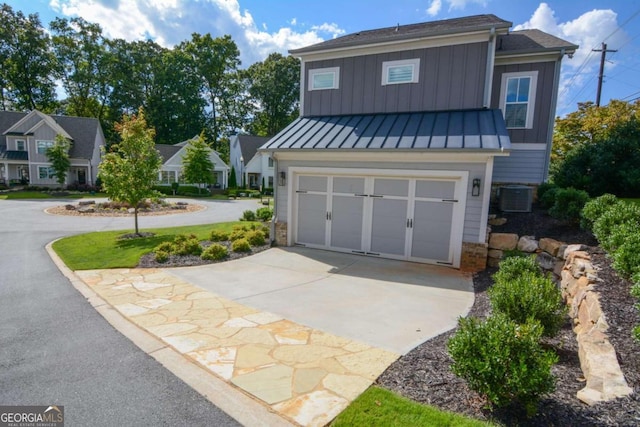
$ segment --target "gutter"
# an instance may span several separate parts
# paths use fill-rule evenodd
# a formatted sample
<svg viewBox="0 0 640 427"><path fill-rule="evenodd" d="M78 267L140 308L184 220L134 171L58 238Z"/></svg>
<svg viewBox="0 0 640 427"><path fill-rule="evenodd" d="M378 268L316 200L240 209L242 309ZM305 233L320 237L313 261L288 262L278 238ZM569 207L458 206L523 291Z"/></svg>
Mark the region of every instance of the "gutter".
<svg viewBox="0 0 640 427"><path fill-rule="evenodd" d="M556 66L553 83L552 102L550 108L550 112L547 135L547 147L545 153L545 161L543 175L544 182L548 181L548 177L550 165L550 159L553 141L553 131L555 123L556 110L557 106L557 99L559 90L559 86L561 66L561 62L565 54L567 53L565 49L562 49L556 62ZM571 50L569 54L574 53Z"/></svg>
<svg viewBox="0 0 640 427"><path fill-rule="evenodd" d="M495 63L495 52L496 34L496 30L493 26L490 31L487 56L485 78L483 102L483 108L490 108L492 86Z"/></svg>

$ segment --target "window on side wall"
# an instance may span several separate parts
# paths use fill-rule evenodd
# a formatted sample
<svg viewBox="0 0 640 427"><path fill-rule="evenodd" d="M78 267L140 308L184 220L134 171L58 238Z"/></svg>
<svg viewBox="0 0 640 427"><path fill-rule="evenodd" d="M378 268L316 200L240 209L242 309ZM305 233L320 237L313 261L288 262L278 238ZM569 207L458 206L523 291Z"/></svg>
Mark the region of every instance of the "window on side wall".
<svg viewBox="0 0 640 427"><path fill-rule="evenodd" d="M405 60L389 61L382 62L382 85L386 85L410 83L419 83L419 77L420 59L418 58Z"/></svg>
<svg viewBox="0 0 640 427"><path fill-rule="evenodd" d="M42 154L46 154L47 150L54 145L54 141L44 140L38 140L36 141L37 153Z"/></svg>
<svg viewBox="0 0 640 427"><path fill-rule="evenodd" d="M269 168L273 168L274 166L274 161L272 157L268 157L268 166Z"/></svg>
<svg viewBox="0 0 640 427"><path fill-rule="evenodd" d="M19 151L26 151L26 144L25 140L16 140L16 150Z"/></svg>
<svg viewBox="0 0 640 427"><path fill-rule="evenodd" d="M309 83L308 87L310 91L317 90L339 89L339 67L333 67L329 68L309 69Z"/></svg>
<svg viewBox="0 0 640 427"><path fill-rule="evenodd" d="M504 116L507 128L516 129L523 129L532 128L534 115L535 103L535 99L538 71L532 71L530 72L506 73L502 75L500 106Z"/></svg>

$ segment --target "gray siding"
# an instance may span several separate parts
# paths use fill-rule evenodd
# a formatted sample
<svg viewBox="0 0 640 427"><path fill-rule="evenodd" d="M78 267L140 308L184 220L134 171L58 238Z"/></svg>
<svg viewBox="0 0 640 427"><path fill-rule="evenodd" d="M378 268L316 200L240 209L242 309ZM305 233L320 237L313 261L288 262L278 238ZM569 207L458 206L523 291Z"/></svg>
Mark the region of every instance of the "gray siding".
<svg viewBox="0 0 640 427"><path fill-rule="evenodd" d="M340 78L339 89L308 91L308 80L303 89L305 90L303 116L381 113L467 109L482 107L488 43L472 43L467 44L353 57L307 62L305 66L306 80L310 69L333 67L340 67ZM382 62L387 61L409 59L420 58L419 83L382 86Z"/></svg>
<svg viewBox="0 0 640 427"><path fill-rule="evenodd" d="M463 242L479 242L479 237L482 206L482 197L475 197L471 196L472 187L471 183L474 178L481 178L484 182L486 164L482 163L406 163L401 164L389 162L338 162L316 161L278 161L279 170L286 170L290 167L314 167L337 168L366 168L396 170L400 169L413 170L444 170L469 171L469 176L463 237ZM287 222L288 204L288 198L287 187L276 187L277 209L276 216L280 222ZM291 175L287 172L287 185L291 184Z"/></svg>
<svg viewBox="0 0 640 427"><path fill-rule="evenodd" d="M546 152L542 150L512 150L509 157L494 157L493 183L525 183L538 184L544 181L544 173L546 156Z"/></svg>
<svg viewBox="0 0 640 427"><path fill-rule="evenodd" d="M554 83L555 70L556 62L542 62L540 63L532 63L495 66L492 89L491 108L500 108L500 97L502 74L507 73L533 71L538 71L537 89L533 121L533 125L531 129L508 129L510 137L512 143L547 143L549 122L550 118Z"/></svg>

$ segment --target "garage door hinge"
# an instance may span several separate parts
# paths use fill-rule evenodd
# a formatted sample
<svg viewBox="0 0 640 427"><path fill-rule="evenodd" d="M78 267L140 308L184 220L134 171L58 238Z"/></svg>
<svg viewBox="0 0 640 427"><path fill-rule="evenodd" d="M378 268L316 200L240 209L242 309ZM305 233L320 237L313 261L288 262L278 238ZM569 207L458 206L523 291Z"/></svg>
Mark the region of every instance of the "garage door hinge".
<svg viewBox="0 0 640 427"><path fill-rule="evenodd" d="M456 203L459 201L456 199L442 199L442 202L452 202Z"/></svg>
<svg viewBox="0 0 640 427"><path fill-rule="evenodd" d="M307 193L307 191L303 190L296 190L296 193Z"/></svg>

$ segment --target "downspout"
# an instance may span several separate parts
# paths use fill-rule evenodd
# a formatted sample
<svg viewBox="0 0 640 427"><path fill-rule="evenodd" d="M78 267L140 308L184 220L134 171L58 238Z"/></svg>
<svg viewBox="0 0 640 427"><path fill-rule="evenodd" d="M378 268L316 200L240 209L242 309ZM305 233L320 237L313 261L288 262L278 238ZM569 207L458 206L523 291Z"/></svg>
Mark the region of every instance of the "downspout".
<svg viewBox="0 0 640 427"><path fill-rule="evenodd" d="M274 170L275 174L274 178L273 195L274 206L273 207L273 214L270 226L270 240L272 244L276 241L276 225L278 221L277 214L277 197L279 189L279 164L274 152L270 154L274 162Z"/></svg>
<svg viewBox="0 0 640 427"><path fill-rule="evenodd" d="M561 66L561 61L565 54L565 49L562 49L558 58L554 75L552 94L552 100L549 112L550 112L545 153L545 160L543 178L543 182L547 182L550 166L550 159L553 141L553 131L555 123L555 119L559 86Z"/></svg>
<svg viewBox="0 0 640 427"><path fill-rule="evenodd" d="M490 31L487 56L485 78L483 102L483 108L490 108L492 86L495 62L495 58L496 32L495 27L492 27Z"/></svg>
<svg viewBox="0 0 640 427"><path fill-rule="evenodd" d="M304 102L304 95L306 90L305 83L306 79L305 78L305 61L301 59L300 83L300 97L299 104L300 102L299 109L299 117L303 116Z"/></svg>

